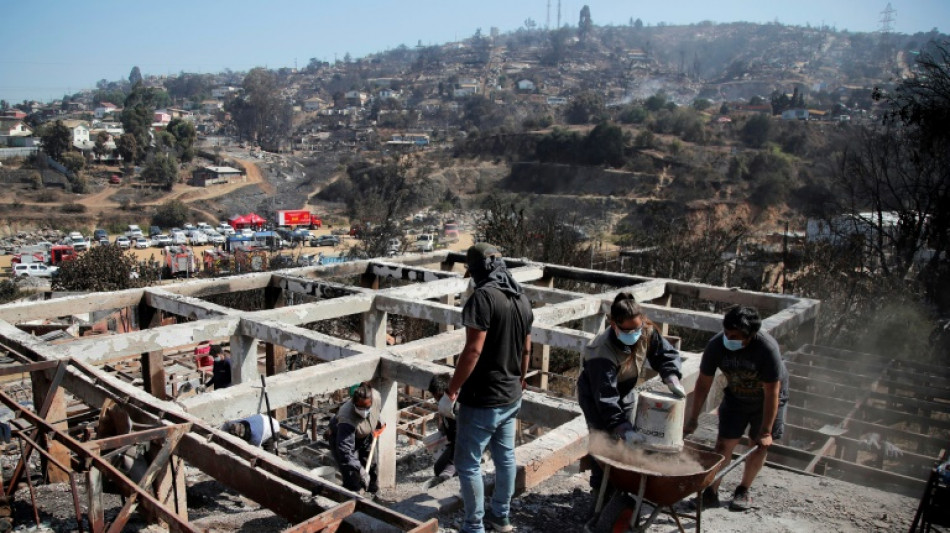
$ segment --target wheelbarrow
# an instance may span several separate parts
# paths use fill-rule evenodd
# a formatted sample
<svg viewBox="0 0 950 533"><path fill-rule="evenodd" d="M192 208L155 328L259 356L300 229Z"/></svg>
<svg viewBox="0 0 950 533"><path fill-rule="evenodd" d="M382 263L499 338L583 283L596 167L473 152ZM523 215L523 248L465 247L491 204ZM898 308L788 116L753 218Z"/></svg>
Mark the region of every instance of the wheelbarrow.
<svg viewBox="0 0 950 533"><path fill-rule="evenodd" d="M682 453L690 455L698 461L701 469L693 473L668 475L625 464L613 459L593 454L593 458L600 463L604 470L604 474L594 511L594 517L588 525L596 523L599 517L609 482L617 490L635 495L636 504L630 519L631 531L638 533L646 531L653 523L661 512L670 515L676 523L679 531L686 533L679 518L695 519L697 532L701 531L702 498L701 494L703 490L718 481L734 468L743 462L756 450L757 446L752 447L737 459L724 468L725 459L722 455L702 449L687 443ZM675 512L672 506L693 494L697 496L696 515ZM643 502L650 503L653 507L652 513L642 525L638 525Z"/></svg>

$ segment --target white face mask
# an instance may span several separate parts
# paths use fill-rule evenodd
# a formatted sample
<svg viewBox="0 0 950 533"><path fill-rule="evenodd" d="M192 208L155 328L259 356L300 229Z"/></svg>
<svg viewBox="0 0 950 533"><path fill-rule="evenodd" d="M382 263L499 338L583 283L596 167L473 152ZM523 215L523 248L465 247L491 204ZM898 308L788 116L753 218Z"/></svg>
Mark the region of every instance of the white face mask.
<svg viewBox="0 0 950 533"><path fill-rule="evenodd" d="M354 408L354 413L355 411L356 415L362 418L366 418L369 416L370 412L370 408L361 409L359 408Z"/></svg>

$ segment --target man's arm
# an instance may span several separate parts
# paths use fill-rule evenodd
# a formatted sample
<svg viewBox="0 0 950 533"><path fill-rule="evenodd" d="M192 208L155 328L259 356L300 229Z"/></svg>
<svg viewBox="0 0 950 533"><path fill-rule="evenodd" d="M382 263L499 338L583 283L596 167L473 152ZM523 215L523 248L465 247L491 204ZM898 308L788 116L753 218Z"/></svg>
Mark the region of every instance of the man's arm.
<svg viewBox="0 0 950 533"><path fill-rule="evenodd" d="M531 352L531 337L530 333L526 337L526 339L523 351L521 374L521 380L522 390L526 389L526 376L530 366Z"/></svg>
<svg viewBox="0 0 950 533"><path fill-rule="evenodd" d="M776 418L778 411L781 381L763 383L764 394L763 403L763 407L762 426L759 430L758 436L755 440L763 447L769 447L772 443L771 430Z"/></svg>
<svg viewBox="0 0 950 533"><path fill-rule="evenodd" d="M698 377L694 390L694 394L691 412L684 425L684 433L688 435L692 433L697 429L698 423L698 419L712 385L714 376L704 374L701 372Z"/></svg>
<svg viewBox="0 0 950 533"><path fill-rule="evenodd" d="M487 332L473 328L467 326L466 331L466 343L460 356L453 376L446 391L451 400L456 401L461 387L469 377L474 369L477 363L483 348L484 342L487 336Z"/></svg>

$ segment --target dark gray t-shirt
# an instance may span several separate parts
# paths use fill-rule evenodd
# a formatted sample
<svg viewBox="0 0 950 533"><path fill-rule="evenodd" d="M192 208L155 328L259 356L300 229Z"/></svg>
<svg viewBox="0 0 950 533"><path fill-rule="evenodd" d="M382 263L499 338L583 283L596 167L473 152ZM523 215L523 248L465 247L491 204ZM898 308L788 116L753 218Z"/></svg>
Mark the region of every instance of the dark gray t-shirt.
<svg viewBox="0 0 950 533"><path fill-rule="evenodd" d="M459 403L473 407L498 407L511 404L521 397L521 364L526 338L530 332L533 321L533 314L530 302L526 296L510 296L496 288L477 288L463 308L462 321L464 326L487 332L481 354L472 373L463 385L458 398Z"/></svg>
<svg viewBox="0 0 950 533"><path fill-rule="evenodd" d="M700 368L701 373L708 376L714 376L717 368L726 376L727 384L725 391L726 397L745 403L762 403L764 395L762 384L781 381L779 402L788 400L788 374L782 358L777 341L767 332L759 331L746 347L735 351L728 350L723 344L723 332L718 333L709 341L701 359Z"/></svg>

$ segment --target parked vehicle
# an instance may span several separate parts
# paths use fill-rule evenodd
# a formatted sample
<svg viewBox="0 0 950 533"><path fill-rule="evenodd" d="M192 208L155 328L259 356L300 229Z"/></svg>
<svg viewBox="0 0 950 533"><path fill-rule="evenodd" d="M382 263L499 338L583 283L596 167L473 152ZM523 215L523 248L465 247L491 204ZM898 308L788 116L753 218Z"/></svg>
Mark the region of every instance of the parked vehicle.
<svg viewBox="0 0 950 533"><path fill-rule="evenodd" d="M446 222L443 227L443 233L444 237L449 238L459 238L459 231L458 224L451 222Z"/></svg>
<svg viewBox="0 0 950 533"><path fill-rule="evenodd" d="M65 239L64 244L72 246L75 251L83 251L87 250L90 246L89 242L85 240L84 236L79 232L71 232L69 236Z"/></svg>
<svg viewBox="0 0 950 533"><path fill-rule="evenodd" d="M93 240L97 242L101 241L103 239L108 239L108 232L104 229L95 229L93 235Z"/></svg>
<svg viewBox="0 0 950 533"><path fill-rule="evenodd" d="M212 228L211 227L208 223L202 222L200 222L196 224L196 229L203 231L205 231Z"/></svg>
<svg viewBox="0 0 950 533"><path fill-rule="evenodd" d="M211 243L216 245L220 245L224 244L226 240L225 236L212 229L205 232L208 238Z"/></svg>
<svg viewBox="0 0 950 533"><path fill-rule="evenodd" d="M55 275L58 271L60 267L52 266L48 266L42 263L30 263L26 264L22 263L14 265L13 272L15 277L44 277L49 278Z"/></svg>
<svg viewBox="0 0 950 533"><path fill-rule="evenodd" d="M311 229L320 228L322 225L322 220L310 212L305 210L278 210L276 214L277 216L277 226L304 226Z"/></svg>
<svg viewBox="0 0 950 533"><path fill-rule="evenodd" d="M152 242L153 247L162 247L172 245L173 243L172 237L164 234L160 234L153 237Z"/></svg>
<svg viewBox="0 0 950 533"><path fill-rule="evenodd" d="M163 233L159 226L151 225L149 229L149 236L150 238Z"/></svg>
<svg viewBox="0 0 950 533"><path fill-rule="evenodd" d="M196 229L192 229L188 234L189 240L192 245L204 245L208 243L208 237L203 231Z"/></svg>
<svg viewBox="0 0 950 533"><path fill-rule="evenodd" d="M186 277L195 272L197 268L197 262L190 248L183 246L168 246L163 250L164 268L163 277Z"/></svg>
<svg viewBox="0 0 950 533"><path fill-rule="evenodd" d="M123 249L129 249L131 246L131 242L128 236L117 236L114 242L115 245Z"/></svg>
<svg viewBox="0 0 950 533"><path fill-rule="evenodd" d="M310 246L314 247L325 246L338 246L340 243L340 238L335 235L321 235L311 239Z"/></svg>
<svg viewBox="0 0 950 533"><path fill-rule="evenodd" d="M64 261L75 259L77 256L75 249L70 245L55 245L50 248L49 261L50 264L56 266L60 265ZM108 244L108 239L105 240Z"/></svg>
<svg viewBox="0 0 950 533"><path fill-rule="evenodd" d="M417 238L414 244L415 249L420 252L432 252L434 249L435 238L433 234L420 234Z"/></svg>
<svg viewBox="0 0 950 533"><path fill-rule="evenodd" d="M148 238L144 237L139 237L134 240L134 247L137 249L145 249L150 246L150 242Z"/></svg>
<svg viewBox="0 0 950 533"><path fill-rule="evenodd" d="M144 236L143 232L139 226L134 224L129 224L125 236L131 238L135 238L139 237Z"/></svg>
<svg viewBox="0 0 950 533"><path fill-rule="evenodd" d="M400 240L396 238L393 238L389 240L387 247L387 256L392 256L399 255L402 251L402 244Z"/></svg>
<svg viewBox="0 0 950 533"><path fill-rule="evenodd" d="M176 232L172 232L171 237L173 245L183 246L188 244L188 240L187 236L184 231L178 231Z"/></svg>
<svg viewBox="0 0 950 533"><path fill-rule="evenodd" d="M312 238L310 231L304 228L294 229L295 230L285 229L277 229L278 233L286 240L295 246L300 243L309 242Z"/></svg>

